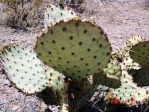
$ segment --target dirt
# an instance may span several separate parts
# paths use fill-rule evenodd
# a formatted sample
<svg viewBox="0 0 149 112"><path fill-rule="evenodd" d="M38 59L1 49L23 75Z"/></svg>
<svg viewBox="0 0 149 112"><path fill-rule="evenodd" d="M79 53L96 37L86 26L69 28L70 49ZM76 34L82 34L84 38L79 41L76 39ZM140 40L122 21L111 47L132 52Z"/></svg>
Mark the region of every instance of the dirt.
<svg viewBox="0 0 149 112"><path fill-rule="evenodd" d="M94 22L103 28L108 37L114 52L115 51L124 46L124 42L130 38L131 36L138 35L142 36L146 38L149 38L149 6L146 6L146 4L135 2L137 1L123 2L117 2L103 3L99 1L101 0L94 0L91 2L88 0L86 4L82 6L85 7L85 12L81 14L78 14L83 18L88 19ZM36 97L35 95L27 96L21 92L16 89L12 83L7 80L6 75L7 74L0 73L0 112L44 112L45 108L47 108L47 107L42 100ZM33 30L25 31L13 29L9 27L4 24L0 24L0 48L3 46L18 43L22 46L28 47L32 49L35 45L35 41L38 34L38 31L31 31Z"/></svg>

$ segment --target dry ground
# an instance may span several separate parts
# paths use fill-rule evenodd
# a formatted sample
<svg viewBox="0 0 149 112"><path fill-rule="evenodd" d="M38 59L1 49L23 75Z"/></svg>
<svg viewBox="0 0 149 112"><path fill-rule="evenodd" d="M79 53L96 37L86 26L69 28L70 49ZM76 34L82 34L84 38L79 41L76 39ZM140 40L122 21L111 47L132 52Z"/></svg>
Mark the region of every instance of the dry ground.
<svg viewBox="0 0 149 112"><path fill-rule="evenodd" d="M114 51L120 47L122 47L127 39L134 35L139 35L144 37L149 38L149 5L147 8L146 4L139 3L135 2L111 2L111 4L103 3L102 3L98 0L92 0L92 2L88 0L86 1L89 1L85 4L85 12L79 15L83 18L89 19L94 22L98 25L102 27L107 34L111 44ZM43 112L46 107L46 105L39 99L35 96L27 96L20 92L16 89L14 87L6 78L6 74L1 73L0 78L0 112ZM25 47L33 48L35 44L36 37L38 33L35 31L36 32L30 31L25 32L23 31L17 31L8 27L4 25L0 25L0 46L2 46L17 43L19 42L21 46L27 46Z"/></svg>

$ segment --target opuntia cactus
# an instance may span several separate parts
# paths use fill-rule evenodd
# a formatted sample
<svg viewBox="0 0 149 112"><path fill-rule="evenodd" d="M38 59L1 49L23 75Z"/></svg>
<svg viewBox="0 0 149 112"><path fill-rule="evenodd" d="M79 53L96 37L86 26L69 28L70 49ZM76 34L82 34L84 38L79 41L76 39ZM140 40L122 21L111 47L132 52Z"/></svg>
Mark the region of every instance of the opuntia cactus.
<svg viewBox="0 0 149 112"><path fill-rule="evenodd" d="M132 67L135 69L139 69L140 67L140 65L132 60L130 57L130 54L128 53L133 52L131 49L134 45L144 40L144 38L140 36L132 36L127 42L126 40L125 47L120 49L115 53L113 54L116 58L121 60L120 64L121 62L121 69L123 70L127 70L132 69Z"/></svg>
<svg viewBox="0 0 149 112"><path fill-rule="evenodd" d="M56 5L48 5L45 11L45 28L44 32L39 35L36 42L35 51L37 55L32 51L26 48L21 47L17 46L10 46L5 47L0 53L0 57L2 65L11 81L16 84L17 88L21 89L24 93L32 94L43 90L47 87L52 87L53 90L57 92L61 95L61 99L62 107L61 111L67 111L67 107L71 101L77 102L78 104L79 98L83 96L87 98L91 98L96 89L102 85L112 93L112 97L119 101L128 105L138 105L138 102L143 103L149 96L149 89L147 88L138 87L133 81L133 76L136 83L138 81L138 85L142 86L149 84L147 80L137 80L145 78L148 79L147 72L148 74L148 68L139 68L142 66L148 67L149 63L147 62L149 53L148 52L149 46L147 41L144 42L143 38L139 36L135 36L129 39L126 43L124 49L119 50L117 53L111 53L111 47L106 35L103 30L92 23L88 21L76 19L77 17L75 13L69 8ZM130 70L133 68L139 71L134 75L128 74L128 70ZM65 75L68 82L64 82L64 75ZM45 64L52 68L44 67L44 63ZM73 105L72 111L76 105ZM141 75L144 74L145 76Z"/></svg>
<svg viewBox="0 0 149 112"><path fill-rule="evenodd" d="M143 71L144 75L146 71L147 73L147 68L146 70L142 68L141 67L144 61L144 63L147 64L147 62L145 63L145 59L143 62L143 59L140 58L141 61L139 62L135 60L137 60L139 56L138 55L144 56L147 56L143 54L141 55L141 51L144 50L144 51L146 50L147 52L147 48L142 44L140 44L146 40L140 36L133 36L133 37L129 39L126 43L124 48L120 50L116 53L118 57L121 61L120 63L122 71L122 74L120 78L121 83L121 87L117 89L114 89L113 92L114 97L120 101L122 103L124 103L130 106L139 105L137 104L142 103L146 100L144 99L148 99L149 96L148 91L149 93L149 89L147 88L138 87L136 82L135 84L133 81L137 82L136 77L139 79L140 78L141 80L141 77L139 77ZM138 72L132 72L135 74L129 74L129 71L132 70L132 69L136 71L138 70ZM145 83L147 82L144 79ZM141 65L141 66L139 65L140 63ZM132 78L135 77L134 79ZM137 76L138 73L138 77ZM139 49L136 49L137 48ZM144 49L145 47L145 50Z"/></svg>
<svg viewBox="0 0 149 112"><path fill-rule="evenodd" d="M37 43L35 49L39 58L47 65L52 67L60 72L64 73L68 77L73 80L80 80L83 78L87 78L90 74L94 74L99 72L104 68L105 68L110 61L111 55L111 48L106 35L101 28L98 27L87 21L75 20L71 20L67 22L60 22L55 25L56 26L49 27L47 31L37 38Z"/></svg>
<svg viewBox="0 0 149 112"><path fill-rule="evenodd" d="M134 83L128 82L127 81L121 84L123 85L119 88L114 90L113 93L114 97L119 100L123 103L131 106L137 105L143 103L147 98L148 100L149 94L148 95L149 89L137 87L138 86Z"/></svg>
<svg viewBox="0 0 149 112"><path fill-rule="evenodd" d="M52 25L56 23L57 22L61 21L62 20L67 21L74 18L78 18L78 17L72 9L67 7L57 5L51 4L50 4L45 8L44 17L44 25L46 29L49 25Z"/></svg>
<svg viewBox="0 0 149 112"><path fill-rule="evenodd" d="M48 78L50 83L49 87L52 87L53 90L59 92L65 91L64 90L64 85L65 81L64 80L65 76L62 74L52 69L53 68L46 67L46 75Z"/></svg>
<svg viewBox="0 0 149 112"><path fill-rule="evenodd" d="M142 68L138 70L137 69L136 73L133 74L133 78L135 83L139 86L148 86L149 84L149 68Z"/></svg>
<svg viewBox="0 0 149 112"><path fill-rule="evenodd" d="M43 63L39 60L34 52L26 48L21 47L17 46L8 46L4 47L3 51L0 52L0 57L2 65L7 74L9 79L14 83L15 83L16 87L20 89L24 92L30 94L42 91L44 89L48 86L49 82L49 80L45 73L45 71L43 68Z"/></svg>
<svg viewBox="0 0 149 112"><path fill-rule="evenodd" d="M107 67L103 69L104 73L108 76L111 77L109 76L117 78L121 76L121 67L119 62L120 61L116 59L118 58L112 57L110 61L110 62Z"/></svg>
<svg viewBox="0 0 149 112"><path fill-rule="evenodd" d="M98 84L103 85L110 88L116 88L120 87L121 83L119 79L111 78L107 77L105 73L102 71L101 72L96 74L93 76L93 80L94 84L98 85L96 86L100 85Z"/></svg>
<svg viewBox="0 0 149 112"><path fill-rule="evenodd" d="M140 42L132 47L130 52L130 56L133 60L134 61L139 64L143 67L149 67L149 61L148 63L149 57L149 51L148 53L149 47L149 43L148 45L149 41L143 41L141 42Z"/></svg>

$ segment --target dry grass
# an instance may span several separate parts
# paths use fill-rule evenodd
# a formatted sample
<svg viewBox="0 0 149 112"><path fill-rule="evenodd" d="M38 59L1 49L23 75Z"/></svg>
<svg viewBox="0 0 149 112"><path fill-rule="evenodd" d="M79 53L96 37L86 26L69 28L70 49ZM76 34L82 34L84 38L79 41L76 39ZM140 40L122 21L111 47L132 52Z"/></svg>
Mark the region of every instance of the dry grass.
<svg viewBox="0 0 149 112"><path fill-rule="evenodd" d="M29 2L26 0L0 0L0 4L1 3L5 5L5 8L2 10L5 12L6 16L6 21L5 23L9 26L13 28L24 29L26 29L28 27L34 27L34 28L38 26L40 18L38 13L41 11L39 9L41 8L43 1L44 0L33 0Z"/></svg>

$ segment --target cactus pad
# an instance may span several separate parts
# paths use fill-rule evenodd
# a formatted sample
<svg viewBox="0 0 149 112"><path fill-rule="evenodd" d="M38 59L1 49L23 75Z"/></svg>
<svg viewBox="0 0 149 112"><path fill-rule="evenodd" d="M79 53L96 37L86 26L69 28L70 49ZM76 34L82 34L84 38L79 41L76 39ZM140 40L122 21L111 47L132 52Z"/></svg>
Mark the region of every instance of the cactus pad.
<svg viewBox="0 0 149 112"><path fill-rule="evenodd" d="M86 78L88 75L97 73L107 66L110 60L111 56L111 47L108 41L106 36L101 28L97 27L91 23L86 21L75 20L71 20L67 22L60 22L55 25L56 26L50 27L48 28L47 32L43 33L37 40L35 51L36 51L38 56L43 62L49 66L53 67L53 68L62 73L63 73L69 77L74 80L79 80L82 78Z"/></svg>
<svg viewBox="0 0 149 112"><path fill-rule="evenodd" d="M120 77L121 73L121 68L120 64L116 58L111 58L111 60L109 64L108 63L108 67L103 69L103 70L106 74L108 76Z"/></svg>
<svg viewBox="0 0 149 112"><path fill-rule="evenodd" d="M144 40L144 38L140 36L132 36L131 38L127 40L124 47L119 49L115 54L114 52L114 55L122 59L124 57L126 56L124 55L127 55L132 47L134 45Z"/></svg>
<svg viewBox="0 0 149 112"><path fill-rule="evenodd" d="M114 78L110 78L106 76L106 75L102 70L100 73L96 74L93 76L93 80L94 84L98 85L100 85L98 84L103 85L110 88L116 88L120 87L121 83L120 80Z"/></svg>
<svg viewBox="0 0 149 112"><path fill-rule="evenodd" d="M69 20L74 18L78 18L74 11L70 8L66 7L61 7L58 5L51 4L47 6L44 13L44 24L46 29L49 25L55 24L53 23L58 22L61 20L65 20L63 21Z"/></svg>
<svg viewBox="0 0 149 112"><path fill-rule="evenodd" d="M64 75L50 68L48 69L46 69L46 75L47 75L50 82L50 83L49 87L50 85L54 91L62 91L64 88Z"/></svg>
<svg viewBox="0 0 149 112"><path fill-rule="evenodd" d="M132 60L129 53L134 51L130 49L132 48L132 47L140 42L145 40L143 37L139 36L134 36L132 37L128 40L127 41L125 44L125 47L118 50L118 52L114 53L114 54L116 58L121 60L121 69L124 70L128 70L132 68L135 69L139 69L140 67L141 66L137 63L133 61L135 60Z"/></svg>
<svg viewBox="0 0 149 112"><path fill-rule="evenodd" d="M149 66L149 51L148 53L149 47L149 41L143 41L145 42L141 42L133 46L130 52L130 57L137 63L144 67L145 67Z"/></svg>
<svg viewBox="0 0 149 112"><path fill-rule="evenodd" d="M137 83L138 86L148 86L149 84L149 68L142 68L138 70L133 76L134 82Z"/></svg>
<svg viewBox="0 0 149 112"><path fill-rule="evenodd" d="M121 86L117 89L112 90L114 98L118 100L120 100L120 102L126 104L130 106L138 105L139 103L143 103L145 101L149 98L149 88L145 88L141 87L143 88L138 87L136 83L133 82L133 78L130 74L129 75L127 71L123 70L122 72L121 81Z"/></svg>
<svg viewBox="0 0 149 112"><path fill-rule="evenodd" d="M119 100L123 103L124 103L131 106L135 105L139 105L138 104L143 102L147 99L149 98L149 93L148 95L149 90L145 88L141 88L137 87L135 83L134 83L127 82L123 83L121 87L117 89L116 88L113 92L114 97Z"/></svg>
<svg viewBox="0 0 149 112"><path fill-rule="evenodd" d="M14 83L15 83L16 87L20 89L24 92L30 94L42 91L44 89L45 89L48 84L49 83L48 78L45 74L45 72L43 68L42 69L43 64L41 62L37 57L35 53L26 48L25 49L21 47L17 46L8 46L4 48L3 51L0 52L0 56L2 65L5 70L7 74L9 79Z"/></svg>

